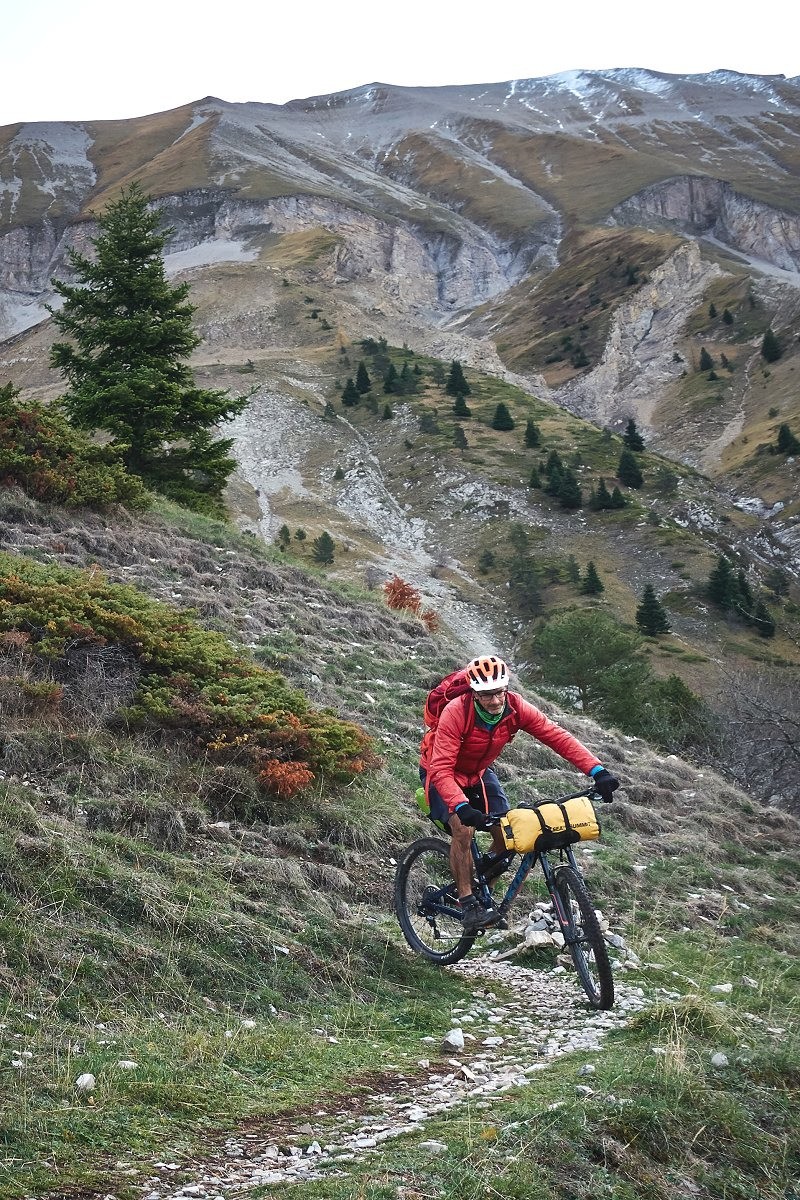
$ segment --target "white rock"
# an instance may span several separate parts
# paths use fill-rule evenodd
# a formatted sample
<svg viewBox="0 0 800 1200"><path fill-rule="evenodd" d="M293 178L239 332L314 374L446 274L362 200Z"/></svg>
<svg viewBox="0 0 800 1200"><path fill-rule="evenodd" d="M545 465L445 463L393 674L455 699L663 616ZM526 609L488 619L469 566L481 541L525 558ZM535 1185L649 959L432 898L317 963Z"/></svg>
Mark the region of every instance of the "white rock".
<svg viewBox="0 0 800 1200"><path fill-rule="evenodd" d="M759 987L758 981L744 974L741 978L741 984L746 987L757 990Z"/></svg>
<svg viewBox="0 0 800 1200"><path fill-rule="evenodd" d="M446 1143L433 1139L419 1143L419 1149L423 1150L429 1153L438 1155L448 1152L448 1146Z"/></svg>
<svg viewBox="0 0 800 1200"><path fill-rule="evenodd" d="M465 1045L464 1033L461 1028L455 1027L446 1034L442 1042L442 1048L444 1051L463 1050Z"/></svg>
<svg viewBox="0 0 800 1200"><path fill-rule="evenodd" d="M717 1068L724 1068L729 1066L729 1061L728 1056L721 1052L718 1052L711 1056L711 1065Z"/></svg>
<svg viewBox="0 0 800 1200"><path fill-rule="evenodd" d="M729 994L733 991L733 987L732 983L713 984L709 989L709 991L714 994L721 994L725 995Z"/></svg>
<svg viewBox="0 0 800 1200"><path fill-rule="evenodd" d="M89 1092L93 1091L96 1085L96 1079L94 1075L90 1073L83 1073L76 1078L75 1083L76 1090L83 1092Z"/></svg>
<svg viewBox="0 0 800 1200"><path fill-rule="evenodd" d="M117 1065L120 1070L133 1070L138 1068L139 1063L133 1060L123 1059L118 1061Z"/></svg>
<svg viewBox="0 0 800 1200"><path fill-rule="evenodd" d="M525 936L525 946L530 948L553 945L553 935L545 930L540 930L530 929Z"/></svg>
<svg viewBox="0 0 800 1200"><path fill-rule="evenodd" d="M246 1030L252 1030L256 1028L256 1021L252 1019L243 1019L241 1022L241 1027Z"/></svg>

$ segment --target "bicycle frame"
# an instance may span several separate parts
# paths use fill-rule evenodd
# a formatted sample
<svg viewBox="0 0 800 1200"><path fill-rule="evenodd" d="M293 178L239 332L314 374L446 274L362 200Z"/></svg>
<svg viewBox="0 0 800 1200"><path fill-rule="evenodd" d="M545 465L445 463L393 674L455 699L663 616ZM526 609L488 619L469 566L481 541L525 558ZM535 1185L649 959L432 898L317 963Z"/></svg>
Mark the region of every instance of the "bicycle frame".
<svg viewBox="0 0 800 1200"><path fill-rule="evenodd" d="M554 883L557 867L553 865L548 856L557 853L561 863L567 862L575 871L580 872L572 847L572 845L557 849L531 851L522 855L517 869L500 903L494 905L501 921L505 917L537 862L541 867L557 919L562 930L567 929L569 921ZM426 911L432 915L440 914L461 919L462 913L453 884L441 889L437 900L430 897L426 900ZM481 901L487 905L491 900L491 888L480 872L479 865L481 855L474 835L470 844ZM556 798L559 802L587 795L585 789L570 795ZM569 946L574 940L565 935L565 945Z"/></svg>
<svg viewBox="0 0 800 1200"><path fill-rule="evenodd" d="M566 916L563 912L560 899L554 885L554 878L557 868L550 862L549 855L557 852L561 862L566 860L576 871L579 870L571 845L558 850L532 851L524 854L501 902L495 905L501 919L504 918L537 863L541 866L547 888L554 906L560 925L566 923ZM490 888L478 871L477 876L482 901L488 902L490 898ZM481 857L474 838L472 844L473 858L477 864Z"/></svg>

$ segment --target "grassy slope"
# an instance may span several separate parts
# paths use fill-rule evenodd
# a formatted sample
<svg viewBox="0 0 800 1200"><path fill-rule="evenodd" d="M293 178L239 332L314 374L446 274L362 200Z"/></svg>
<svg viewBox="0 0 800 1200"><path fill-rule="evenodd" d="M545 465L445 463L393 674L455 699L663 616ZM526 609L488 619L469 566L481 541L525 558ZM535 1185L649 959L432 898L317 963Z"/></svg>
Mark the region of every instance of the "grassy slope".
<svg viewBox="0 0 800 1200"><path fill-rule="evenodd" d="M381 775L335 796L323 790L299 805L260 808L236 769L211 773L175 740L126 735L107 724L115 706L111 681L72 677L65 717L36 719L7 688L3 693L4 753L0 825L4 1010L2 1084L7 1099L0 1195L44 1194L76 1182L131 1196L152 1152L171 1161L245 1116L279 1120L281 1113L317 1108L338 1087L352 1095L386 1062L413 1063L422 1034L442 1032L441 1008L463 994L463 984L406 956L387 911L388 853L417 826L410 799L422 689L452 662L452 648L364 597L270 560L247 539L169 508L138 523L63 514L3 495L4 540L37 557L100 563L109 575L194 605L211 623L251 642L258 658L369 727L387 751ZM798 825L775 811L762 812L716 778L572 718L570 725L624 776L627 786L591 875L596 893L647 962L640 983L695 992L697 999L669 1000L618 1036L598 1067L597 1101L579 1107L572 1097L572 1066L496 1103L490 1126L467 1111L440 1130L459 1151L436 1166L442 1196L479 1194L490 1177L501 1195L523 1195L535 1182L543 1196L589 1195L682 1196L677 1173L696 1182L701 1194L777 1197L793 1170L793 1134L787 1112L798 1077L796 993L797 910L788 886L797 867ZM508 786L518 796L532 783L545 792L569 788L574 778L549 752L526 741L508 755ZM364 1196L384 1197L397 1173L415 1181L425 1169L413 1137L388 1151L379 1174L364 1181ZM708 983L753 976L757 991L740 987L721 1009L705 999ZM74 1079L87 1070L98 1077L92 1106L75 1094ZM708 1054L722 1048L736 1060L730 1077L710 1070ZM350 1196L352 1184L308 1185L302 1195ZM556 1131L544 1114L552 1102L565 1103ZM612 1109L598 1098L609 1090L633 1105ZM771 1152L780 1129L789 1140L782 1159ZM666 1045L667 1057L647 1055L650 1044ZM562 1166L553 1170L555 1137Z"/></svg>

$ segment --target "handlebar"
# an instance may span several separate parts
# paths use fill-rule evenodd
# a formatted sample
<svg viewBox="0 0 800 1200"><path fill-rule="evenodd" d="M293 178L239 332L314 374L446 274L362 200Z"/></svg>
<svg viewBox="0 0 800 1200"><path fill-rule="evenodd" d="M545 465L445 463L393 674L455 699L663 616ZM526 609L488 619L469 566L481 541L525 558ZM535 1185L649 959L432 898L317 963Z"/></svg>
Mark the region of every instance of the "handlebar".
<svg viewBox="0 0 800 1200"><path fill-rule="evenodd" d="M604 801L602 796L593 786L588 789L584 788L571 794L553 798L545 797L535 802L531 801L523 801L513 807L525 809L533 809L544 803L554 803L558 804L581 797L587 797L594 803ZM491 828L500 823L501 815L487 814L485 828Z"/></svg>

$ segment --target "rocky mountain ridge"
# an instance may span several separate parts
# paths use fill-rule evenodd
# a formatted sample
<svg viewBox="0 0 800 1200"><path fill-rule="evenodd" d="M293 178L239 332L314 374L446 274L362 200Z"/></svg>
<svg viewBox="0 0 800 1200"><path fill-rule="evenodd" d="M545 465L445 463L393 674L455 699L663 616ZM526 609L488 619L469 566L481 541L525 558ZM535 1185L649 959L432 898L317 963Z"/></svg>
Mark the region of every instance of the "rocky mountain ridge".
<svg viewBox="0 0 800 1200"><path fill-rule="evenodd" d="M657 507L705 537L703 555L735 543L765 566L795 571L800 488L793 466L762 453L780 422L800 417L793 375L800 300L800 218L793 184L800 147L799 81L721 73L688 77L612 70L472 87L405 89L377 84L285 105L231 104L210 97L177 110L124 122L14 126L0 132L0 316L5 334L0 366L28 395L50 399L61 383L45 364L52 335L46 322L51 277L67 273L66 249L87 250L95 228L91 214L134 180L153 193L171 229L167 268L191 283L201 343L195 368L213 384L241 389L245 367L257 394L234 428L241 469L233 503L240 520L269 540L287 519L310 529L330 528L353 558L406 574L459 626L490 642L491 633L473 610L469 621L457 592L480 593L467 558L482 523L503 509L534 529L583 545L605 534L536 500L513 457L487 479L479 457L466 464L429 449L419 435L420 409L395 401L395 421L371 430L337 410L339 393L364 337L378 337L446 363L452 358L519 389L518 421L531 396L618 432L633 415L651 449L714 476L716 489L695 488ZM765 379L758 350L763 331L771 322L784 343L785 355ZM702 344L730 364L713 388L695 368ZM445 502L414 481L417 460L449 482ZM663 588L684 586L661 554L649 567ZM627 587L640 586L643 572L623 569L612 537L604 544ZM708 323L714 301L735 313L733 328ZM450 404L428 396L435 426ZM743 505L726 542L724 526L735 503ZM337 421L319 424L333 402Z"/></svg>

